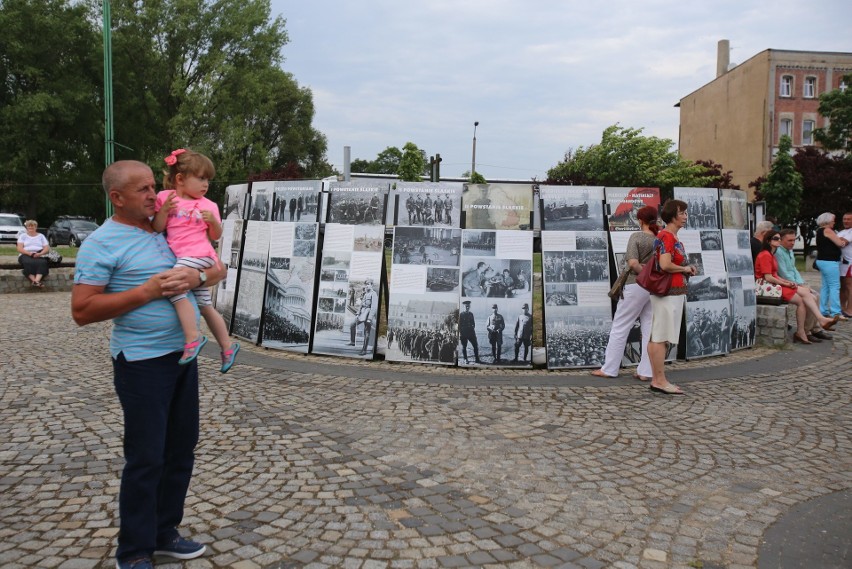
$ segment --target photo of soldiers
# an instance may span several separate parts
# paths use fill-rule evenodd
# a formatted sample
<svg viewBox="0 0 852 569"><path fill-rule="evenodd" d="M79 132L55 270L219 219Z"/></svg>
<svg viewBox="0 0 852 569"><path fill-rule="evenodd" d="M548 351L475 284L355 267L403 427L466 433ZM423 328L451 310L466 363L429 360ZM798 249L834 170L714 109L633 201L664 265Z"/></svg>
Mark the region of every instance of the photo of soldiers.
<svg viewBox="0 0 852 569"><path fill-rule="evenodd" d="M329 194L328 217L328 222L352 225L384 225L385 202L387 194L377 188L373 190L335 191L332 185L332 190Z"/></svg>
<svg viewBox="0 0 852 569"><path fill-rule="evenodd" d="M471 300L462 301L463 309L459 316L459 336L461 344L461 353L466 364L469 363L467 347L469 342L472 348L475 363L480 363L478 340L476 334L476 326L474 314L470 312Z"/></svg>
<svg viewBox="0 0 852 569"><path fill-rule="evenodd" d="M393 297L388 309L388 324L386 359L392 361L404 361L451 365L455 365L459 311L456 296L449 294L435 294L434 298L424 299L422 295L400 294Z"/></svg>
<svg viewBox="0 0 852 569"><path fill-rule="evenodd" d="M353 308L356 315L350 326L350 339L349 346L355 346L356 335L359 327L362 327L363 337L363 342L360 350L358 354L362 356L367 354L372 334L377 318L379 303L378 295L373 289L373 283L372 279L367 279L364 283L359 299Z"/></svg>
<svg viewBox="0 0 852 569"><path fill-rule="evenodd" d="M731 326L733 322L729 314L729 303L726 299L699 303L686 306L686 357L691 358L714 355L725 353L730 349Z"/></svg>
<svg viewBox="0 0 852 569"><path fill-rule="evenodd" d="M543 267L546 282L586 282L609 281L609 264L606 251L545 251L543 255Z"/></svg>
<svg viewBox="0 0 852 569"><path fill-rule="evenodd" d="M461 244L461 229L413 227L396 227L394 231L393 250L393 262L403 264L419 264L445 266L459 266L459 252Z"/></svg>
<svg viewBox="0 0 852 569"><path fill-rule="evenodd" d="M466 230L464 234L462 246L465 255L474 255L482 257L491 257L495 256L496 250L496 233L493 231L476 231Z"/></svg>
<svg viewBox="0 0 852 569"><path fill-rule="evenodd" d="M492 312L487 318L485 327L488 334L488 338L491 348L492 362L498 364L501 362L503 339L503 332L505 329L505 319L498 311L498 304L492 304Z"/></svg>
<svg viewBox="0 0 852 569"><path fill-rule="evenodd" d="M529 304L525 303L522 306L523 312L517 317L514 328L514 363L518 363L520 347L523 346L523 358L522 363L527 363L527 359L532 340L532 316L529 310Z"/></svg>
<svg viewBox="0 0 852 569"><path fill-rule="evenodd" d="M707 189L703 191L700 189L683 189L677 188L674 193L675 199L680 199L688 204L688 219L685 229L695 230L698 229L719 229L717 218L717 190L713 189Z"/></svg>

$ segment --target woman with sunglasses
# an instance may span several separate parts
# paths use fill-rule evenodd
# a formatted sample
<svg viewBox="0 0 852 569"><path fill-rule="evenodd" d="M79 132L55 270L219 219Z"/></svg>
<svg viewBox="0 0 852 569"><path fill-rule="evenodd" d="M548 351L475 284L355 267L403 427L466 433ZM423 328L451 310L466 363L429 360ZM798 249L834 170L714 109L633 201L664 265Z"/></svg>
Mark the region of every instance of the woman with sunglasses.
<svg viewBox="0 0 852 569"><path fill-rule="evenodd" d="M778 274L778 264L774 254L780 243L781 238L778 231L768 231L764 236L762 243L763 249L755 260L755 278L781 286L782 299L796 306L796 314L797 328L793 339L794 343L812 344L805 329L806 310L810 310L817 319L818 324L825 330L831 330L838 318L827 318L822 315L814 297L805 286L800 290L795 282L781 278Z"/></svg>

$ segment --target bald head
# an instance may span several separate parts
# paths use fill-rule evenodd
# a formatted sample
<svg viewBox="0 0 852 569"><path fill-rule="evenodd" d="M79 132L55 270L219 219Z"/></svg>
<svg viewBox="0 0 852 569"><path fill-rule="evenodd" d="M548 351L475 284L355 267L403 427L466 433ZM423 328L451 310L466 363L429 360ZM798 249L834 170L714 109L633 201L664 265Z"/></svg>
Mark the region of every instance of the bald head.
<svg viewBox="0 0 852 569"><path fill-rule="evenodd" d="M120 190L126 186L130 172L138 172L141 168L153 174L149 167L143 162L132 160L121 160L110 164L104 171L102 177L102 186L108 198L110 194L110 190Z"/></svg>
<svg viewBox="0 0 852 569"><path fill-rule="evenodd" d="M102 177L102 183L108 198L113 205L115 212L114 218L124 223L139 225L141 227L149 227L151 218L155 215L156 189L156 184L152 170L146 164L136 161L125 160L116 162L106 168Z"/></svg>

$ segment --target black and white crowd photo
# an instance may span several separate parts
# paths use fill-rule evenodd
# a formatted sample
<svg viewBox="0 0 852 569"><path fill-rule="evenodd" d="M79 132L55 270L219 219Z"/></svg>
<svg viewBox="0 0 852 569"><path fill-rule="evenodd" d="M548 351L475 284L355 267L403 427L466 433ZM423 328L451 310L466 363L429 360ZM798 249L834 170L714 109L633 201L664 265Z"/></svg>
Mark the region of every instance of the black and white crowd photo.
<svg viewBox="0 0 852 569"><path fill-rule="evenodd" d="M726 299L728 298L728 278L723 274L722 276L699 276L693 277L689 280L688 285L687 302L695 302Z"/></svg>
<svg viewBox="0 0 852 569"><path fill-rule="evenodd" d="M387 323L387 338L386 359L396 361L406 361L452 365L456 363L456 355L458 308L457 297L453 295L435 295L435 299L428 299L420 295L397 294L393 296L388 308Z"/></svg>
<svg viewBox="0 0 852 569"><path fill-rule="evenodd" d="M351 225L384 225L385 206L387 194L383 192L378 192L369 190L359 191L342 190L329 192L328 222Z"/></svg>
<svg viewBox="0 0 852 569"><path fill-rule="evenodd" d="M733 318L730 337L730 349L734 350L749 347L754 345L756 329L756 298L754 290L754 279L753 275L729 277L729 301Z"/></svg>
<svg viewBox="0 0 852 569"><path fill-rule="evenodd" d="M465 256L493 257L496 253L496 232L485 230L468 230L464 232L463 251Z"/></svg>
<svg viewBox="0 0 852 569"><path fill-rule="evenodd" d="M730 351L731 327L732 321L730 305L727 299L690 304L687 302L686 313L686 358L692 358L726 353Z"/></svg>
<svg viewBox="0 0 852 569"><path fill-rule="evenodd" d="M612 324L611 309L607 306L597 307L560 306L556 307L548 307L545 322L545 333L547 349L547 366L552 369L565 368L600 367L603 363L609 334Z"/></svg>
<svg viewBox="0 0 852 569"><path fill-rule="evenodd" d="M545 284L545 304L548 306L578 306L578 292L576 283L558 283L556 284Z"/></svg>
<svg viewBox="0 0 852 569"><path fill-rule="evenodd" d="M312 303L314 286L315 260L312 256L307 258L295 257L289 258L270 258L270 267L267 274L266 299L265 297L262 342L263 347L275 348L307 353L309 347Z"/></svg>
<svg viewBox="0 0 852 569"><path fill-rule="evenodd" d="M546 282L584 282L607 281L609 277L609 264L607 253L604 249L603 251L544 251L543 256L543 267Z"/></svg>
<svg viewBox="0 0 852 569"><path fill-rule="evenodd" d="M701 251L722 251L722 245L721 232L717 230L708 230L704 231L700 231Z"/></svg>

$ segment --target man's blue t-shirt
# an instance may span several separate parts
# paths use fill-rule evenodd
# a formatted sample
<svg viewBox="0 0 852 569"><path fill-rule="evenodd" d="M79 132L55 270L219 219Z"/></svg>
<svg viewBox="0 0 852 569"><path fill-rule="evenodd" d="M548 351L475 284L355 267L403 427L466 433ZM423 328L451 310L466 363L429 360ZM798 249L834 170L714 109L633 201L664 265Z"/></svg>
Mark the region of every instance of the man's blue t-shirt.
<svg viewBox="0 0 852 569"><path fill-rule="evenodd" d="M141 285L154 275L173 268L176 259L162 234L108 220L84 241L77 255L74 279L75 284L105 286L105 293L121 292ZM182 350L185 340L175 309L165 297L153 301L115 318L110 344L111 355L114 359L122 352L128 361L146 360ZM188 299L195 305L194 295L187 295Z"/></svg>

